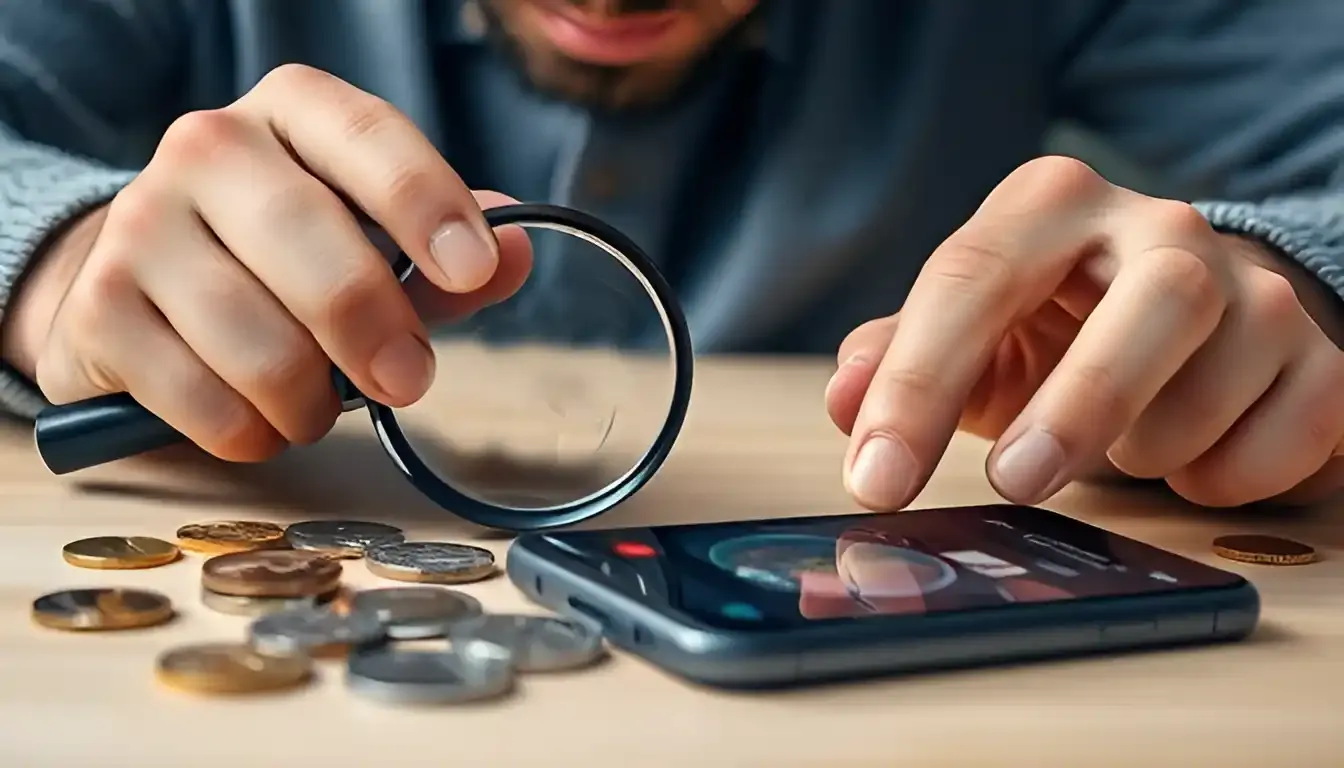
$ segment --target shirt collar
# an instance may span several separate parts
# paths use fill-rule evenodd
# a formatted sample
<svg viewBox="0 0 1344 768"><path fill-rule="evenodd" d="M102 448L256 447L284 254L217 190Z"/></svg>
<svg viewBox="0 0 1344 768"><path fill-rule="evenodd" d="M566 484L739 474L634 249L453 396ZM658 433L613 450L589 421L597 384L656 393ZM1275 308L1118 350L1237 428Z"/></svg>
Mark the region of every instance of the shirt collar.
<svg viewBox="0 0 1344 768"><path fill-rule="evenodd" d="M746 44L749 48L762 51L779 64L787 61L792 52L799 19L797 0L761 0L761 4L749 24L746 34ZM485 18L477 0L451 0L451 2L435 2L443 11L437 23L440 33L440 39L451 44L469 45L482 42L485 34Z"/></svg>

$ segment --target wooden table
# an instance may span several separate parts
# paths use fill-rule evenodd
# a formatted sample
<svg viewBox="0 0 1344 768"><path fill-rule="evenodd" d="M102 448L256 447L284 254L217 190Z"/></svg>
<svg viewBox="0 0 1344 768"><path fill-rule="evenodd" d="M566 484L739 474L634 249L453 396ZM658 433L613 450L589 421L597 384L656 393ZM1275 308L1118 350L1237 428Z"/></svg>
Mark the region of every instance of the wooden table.
<svg viewBox="0 0 1344 768"><path fill-rule="evenodd" d="M621 654L590 672L522 679L518 694L497 704L416 711L377 705L345 693L339 662L324 662L317 684L295 693L247 699L198 698L160 687L151 673L156 653L183 642L242 638L246 619L211 613L198 604L198 556L158 569L118 573L78 570L63 563L59 549L71 539L104 534L172 536L179 524L207 519L248 518L288 522L322 516L388 520L417 537L477 541L503 557L508 543L459 523L412 492L384 459L362 414L349 414L327 441L262 466L224 466L191 454L135 460L66 478L50 478L33 455L27 430L17 427L0 439L5 500L0 526L0 763L8 768L99 766L280 766L330 764L392 768L416 766L517 765L1171 765L1344 765L1344 557L1344 509L1319 509L1307 514L1196 511L1148 491L1073 487L1045 505L1246 575L1261 588L1264 626L1250 641L1233 646L944 674L775 694L727 694L692 687ZM600 522L609 525L827 513L853 510L838 481L844 441L827 420L820 401L830 362L724 362L701 363L690 419L671 461L644 493ZM181 618L162 628L94 636L42 630L27 619L31 601L42 592L84 585L119 585L160 589L180 604ZM1232 531L1275 532L1308 541L1325 551L1325 562L1297 569L1242 566L1217 560L1208 551L1212 536ZM996 502L983 476L984 444L959 438L917 506ZM531 609L503 578L467 587L493 610ZM346 569L357 587L379 583L356 562Z"/></svg>

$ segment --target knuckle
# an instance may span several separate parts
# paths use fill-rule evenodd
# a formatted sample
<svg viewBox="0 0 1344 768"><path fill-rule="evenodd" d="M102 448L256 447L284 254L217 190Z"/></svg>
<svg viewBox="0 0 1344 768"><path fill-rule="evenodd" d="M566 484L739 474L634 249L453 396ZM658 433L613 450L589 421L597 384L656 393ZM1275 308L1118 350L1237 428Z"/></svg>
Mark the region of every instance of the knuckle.
<svg viewBox="0 0 1344 768"><path fill-rule="evenodd" d="M318 230L326 222L333 221L332 215L346 216L331 192L310 177L298 176L290 181L276 184L254 196L254 215L265 230L277 232L310 232Z"/></svg>
<svg viewBox="0 0 1344 768"><path fill-rule="evenodd" d="M1185 202L1167 199L1151 199L1146 202L1143 213L1144 220L1152 229L1180 242L1203 239L1213 234L1213 230L1207 219L1193 206Z"/></svg>
<svg viewBox="0 0 1344 768"><path fill-rule="evenodd" d="M1248 312L1257 326L1272 329L1285 329L1306 318L1305 312L1294 288L1287 278L1273 271L1262 270L1250 280L1245 288L1248 305Z"/></svg>
<svg viewBox="0 0 1344 768"><path fill-rule="evenodd" d="M238 395L228 391L213 399L215 407L197 409L195 420L186 431L193 441L202 448L221 459L240 462L260 461L272 456L283 446L283 442L265 419ZM201 381L195 389L186 390L199 393L218 387L218 383Z"/></svg>
<svg viewBox="0 0 1344 768"><path fill-rule="evenodd" d="M1179 302L1201 317L1209 313L1220 314L1226 305L1226 295L1219 276L1206 261L1193 252L1182 248L1161 248L1147 255L1147 276L1154 288L1160 295Z"/></svg>
<svg viewBox="0 0 1344 768"><path fill-rule="evenodd" d="M1033 159L1024 164L1008 177L1016 192L1034 204L1046 207L1074 207L1081 201L1092 198L1109 187L1109 183L1098 172L1085 162L1073 157L1052 155Z"/></svg>
<svg viewBox="0 0 1344 768"><path fill-rule="evenodd" d="M1301 410L1309 416L1303 420L1305 427L1305 439L1311 451L1329 453L1339 444L1344 434L1344 406L1341 402L1339 393L1344 390L1344 352L1329 350L1330 359L1323 366L1320 374L1304 397Z"/></svg>
<svg viewBox="0 0 1344 768"><path fill-rule="evenodd" d="M343 132L349 139L357 141L380 133L401 123L403 119L401 113L389 103L377 97L351 88L339 97L338 101L343 121Z"/></svg>
<svg viewBox="0 0 1344 768"><path fill-rule="evenodd" d="M218 162L244 140L245 127L241 119L224 109L191 111L176 119L166 130L160 142L156 157L162 161L193 166Z"/></svg>
<svg viewBox="0 0 1344 768"><path fill-rule="evenodd" d="M1112 372L1100 365L1083 365L1068 373L1068 381L1064 389L1067 398L1073 401L1066 411L1074 416L1067 423L1052 426L1052 431L1056 431L1062 442L1072 442L1067 438L1081 430L1091 431L1093 425L1116 425L1132 423L1137 416L1136 407ZM1065 444L1065 451L1086 447ZM1114 434L1112 430L1104 429L1098 431Z"/></svg>
<svg viewBox="0 0 1344 768"><path fill-rule="evenodd" d="M325 81L328 75L320 70L307 65L292 62L278 65L267 72L256 85L254 90L287 92L297 88L311 88Z"/></svg>
<svg viewBox="0 0 1344 768"><path fill-rule="evenodd" d="M941 288L965 295L1000 295L1012 293L1017 279L1018 268L1004 251L993 246L973 241L966 237L954 236L937 249L928 261L925 268L927 275L939 284Z"/></svg>
<svg viewBox="0 0 1344 768"><path fill-rule="evenodd" d="M104 224L97 237L95 251L105 253L118 248L122 243L137 243L142 250L146 243L158 241L158 233L162 231L165 217L170 215L170 207L165 196L150 190L148 185L137 180L126 187L109 203Z"/></svg>
<svg viewBox="0 0 1344 768"><path fill-rule="evenodd" d="M284 402L292 400L294 394L311 391L309 384L315 376L325 375L324 358L319 348L310 339L306 340L298 333L291 333L286 338L269 340L265 351L251 364L241 383L245 391L256 394L258 398Z"/></svg>
<svg viewBox="0 0 1344 768"><path fill-rule="evenodd" d="M425 170L406 168L392 173L384 186L383 201L389 211L412 211L422 207L427 200L440 200L445 198L444 185L438 182L433 174Z"/></svg>
<svg viewBox="0 0 1344 768"><path fill-rule="evenodd" d="M390 274L378 264L365 259L357 266L345 270L337 282L331 285L325 293L322 304L316 311L317 323L329 332L350 327L361 319L387 313L380 306L396 299L394 285L389 284Z"/></svg>

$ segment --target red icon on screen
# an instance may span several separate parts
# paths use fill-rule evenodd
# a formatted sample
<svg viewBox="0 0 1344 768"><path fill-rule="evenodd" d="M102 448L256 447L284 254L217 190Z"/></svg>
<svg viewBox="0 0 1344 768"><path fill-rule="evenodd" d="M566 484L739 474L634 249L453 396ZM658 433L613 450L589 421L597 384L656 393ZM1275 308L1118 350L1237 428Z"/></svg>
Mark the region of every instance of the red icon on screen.
<svg viewBox="0 0 1344 768"><path fill-rule="evenodd" d="M649 545L637 542L623 541L614 544L614 551L619 555L629 558L644 558L656 556L656 551Z"/></svg>

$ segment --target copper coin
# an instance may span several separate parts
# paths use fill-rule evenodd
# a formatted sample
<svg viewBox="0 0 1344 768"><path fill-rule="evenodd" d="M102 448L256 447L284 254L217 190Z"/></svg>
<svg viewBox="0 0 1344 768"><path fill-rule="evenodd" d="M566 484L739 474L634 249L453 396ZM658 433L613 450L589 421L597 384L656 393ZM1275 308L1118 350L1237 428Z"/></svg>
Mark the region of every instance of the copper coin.
<svg viewBox="0 0 1344 768"><path fill-rule="evenodd" d="M128 537L116 536L103 536L78 540L65 545L62 552L65 562L78 567L94 569L139 569L156 567L170 563L179 557L180 551L175 545L157 538L137 536Z"/></svg>
<svg viewBox="0 0 1344 768"><path fill-rule="evenodd" d="M50 593L35 600L32 607L32 617L35 623L48 628L76 631L102 631L141 628L165 623L175 615L172 604L167 596L147 590L104 588L100 589L76 589Z"/></svg>
<svg viewBox="0 0 1344 768"><path fill-rule="evenodd" d="M183 526L177 530L176 536L182 548L200 553L219 554L285 546L284 529L273 523L254 521L211 521Z"/></svg>
<svg viewBox="0 0 1344 768"><path fill-rule="evenodd" d="M157 677L163 682L174 687L195 692L223 694L271 691L296 686L310 679L312 663L305 655L270 656L259 653L243 644L207 643L176 648L161 655L156 662Z"/></svg>
<svg viewBox="0 0 1344 768"><path fill-rule="evenodd" d="M213 592L228 595L255 597L307 597L327 594L337 588L342 574L342 566L338 561L317 553L302 551L278 550L257 550L216 556L206 561L202 568L202 587Z"/></svg>
<svg viewBox="0 0 1344 768"><path fill-rule="evenodd" d="M1318 558L1318 553L1314 548L1302 543L1274 536L1248 534L1221 536L1214 540L1212 548L1215 554L1227 559L1247 563L1273 565L1300 565L1315 562Z"/></svg>

